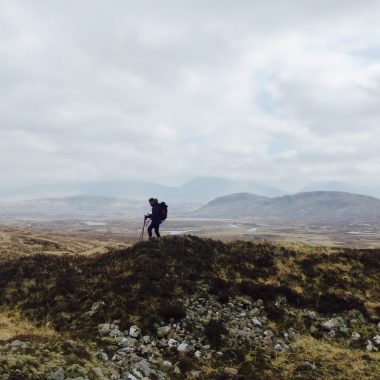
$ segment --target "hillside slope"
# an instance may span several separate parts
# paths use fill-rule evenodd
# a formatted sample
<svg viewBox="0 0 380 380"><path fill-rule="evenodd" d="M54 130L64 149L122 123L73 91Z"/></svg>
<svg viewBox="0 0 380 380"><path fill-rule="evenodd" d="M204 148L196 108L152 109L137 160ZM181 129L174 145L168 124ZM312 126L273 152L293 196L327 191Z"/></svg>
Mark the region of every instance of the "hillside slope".
<svg viewBox="0 0 380 380"><path fill-rule="evenodd" d="M276 223L319 224L343 224L359 222L364 223L380 223L380 200L376 198L355 194L340 192L318 191L316 192L308 192L282 196L281 197L269 198L246 193L234 194L218 198L210 202L205 206L194 213L202 217L237 218L250 218L260 223Z"/></svg>
<svg viewBox="0 0 380 380"><path fill-rule="evenodd" d="M176 379L286 379L290 378L339 379L375 378L380 369L379 338L380 304L380 250L330 250L319 248L281 246L267 243L239 242L226 243L193 237L172 237L138 244L129 248L91 257L69 257L36 255L0 264L0 311L13 310L40 328L53 328L55 336L22 335L0 342L0 374L19 374L22 379L44 379L51 372L70 373L75 363L89 379L102 379L95 372L101 371L106 378L118 379L127 376ZM55 360L42 360L43 355L54 355Z"/></svg>

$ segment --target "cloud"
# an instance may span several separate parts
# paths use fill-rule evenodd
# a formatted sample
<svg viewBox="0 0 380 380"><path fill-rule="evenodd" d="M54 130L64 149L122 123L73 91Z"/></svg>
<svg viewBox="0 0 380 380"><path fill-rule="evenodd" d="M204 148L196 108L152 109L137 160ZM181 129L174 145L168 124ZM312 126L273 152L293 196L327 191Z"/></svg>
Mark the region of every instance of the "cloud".
<svg viewBox="0 0 380 380"><path fill-rule="evenodd" d="M300 0L255 2L247 1L115 1L88 0L57 2L9 0L0 4L0 121L2 182L16 185L40 182L103 179L145 179L175 183L201 175L217 175L231 178L248 179L290 188L321 180L340 180L380 185L379 129L380 73L380 27L376 16L380 9L379 2L333 1L304 2Z"/></svg>

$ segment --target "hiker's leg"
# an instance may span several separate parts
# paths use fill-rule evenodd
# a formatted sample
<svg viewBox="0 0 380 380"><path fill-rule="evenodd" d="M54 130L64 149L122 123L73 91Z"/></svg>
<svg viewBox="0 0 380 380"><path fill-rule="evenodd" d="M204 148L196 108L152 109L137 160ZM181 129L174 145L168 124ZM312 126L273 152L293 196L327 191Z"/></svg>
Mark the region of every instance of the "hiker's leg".
<svg viewBox="0 0 380 380"><path fill-rule="evenodd" d="M155 233L157 237L160 237L159 228L159 224L156 224L155 227Z"/></svg>
<svg viewBox="0 0 380 380"><path fill-rule="evenodd" d="M148 233L150 239L152 237L153 223L151 223L148 228Z"/></svg>

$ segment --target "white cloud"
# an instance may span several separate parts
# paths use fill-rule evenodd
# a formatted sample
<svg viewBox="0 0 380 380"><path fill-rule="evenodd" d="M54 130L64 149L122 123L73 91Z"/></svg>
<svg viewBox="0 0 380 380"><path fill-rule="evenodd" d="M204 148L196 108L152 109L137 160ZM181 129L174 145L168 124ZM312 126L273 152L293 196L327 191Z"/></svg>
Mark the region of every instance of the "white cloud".
<svg viewBox="0 0 380 380"><path fill-rule="evenodd" d="M306 2L300 0L255 2L247 1L115 1L74 1L56 2L14 0L0 2L0 125L1 145L0 158L3 182L18 184L40 181L53 181L130 178L177 182L200 175L213 175L254 180L289 187L323 179L357 181L379 186L380 158L378 153L380 112L380 26L378 22L379 2L331 1Z"/></svg>

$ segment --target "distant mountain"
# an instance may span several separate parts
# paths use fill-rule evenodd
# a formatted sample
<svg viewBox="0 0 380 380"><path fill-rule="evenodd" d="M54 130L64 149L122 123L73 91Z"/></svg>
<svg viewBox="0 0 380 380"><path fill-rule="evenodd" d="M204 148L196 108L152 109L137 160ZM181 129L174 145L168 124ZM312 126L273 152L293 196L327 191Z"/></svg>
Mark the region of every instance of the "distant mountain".
<svg viewBox="0 0 380 380"><path fill-rule="evenodd" d="M201 177L188 182L177 189L178 191L184 199L190 199L196 201L209 201L214 198L228 194L243 192L249 192L270 197L282 195L286 193L279 189L273 187L255 183L256 182L244 181L234 181L226 179L214 177Z"/></svg>
<svg viewBox="0 0 380 380"><path fill-rule="evenodd" d="M373 197L366 196L342 192L335 192L320 191L316 192L307 192L271 198L246 193L234 194L217 198L192 214L201 217L224 218L246 218L259 223L281 223L310 224L348 224L357 222L380 223L380 200Z"/></svg>
<svg viewBox="0 0 380 380"><path fill-rule="evenodd" d="M87 196L82 195L62 198L46 198L17 201L0 201L0 217L74 217L97 216L113 216L111 217L123 216L142 217L145 213L150 211L150 207L147 201L124 199L120 199L108 197ZM180 205L175 205L169 204L169 212L171 216L197 208L200 204L184 203Z"/></svg>
<svg viewBox="0 0 380 380"><path fill-rule="evenodd" d="M138 201L122 200L114 198L87 196L74 196L63 198L44 198L31 200L17 201L0 201L0 216L28 217L39 216L53 216L57 217L61 216L98 215L111 214L117 216L118 214L129 215L142 214L144 209L148 209L145 202Z"/></svg>
<svg viewBox="0 0 380 380"><path fill-rule="evenodd" d="M324 182L314 182L310 184L303 188L300 192L326 191L333 191L346 192L365 195L380 198L380 189L379 187L359 185L355 184L355 185L337 181L328 181Z"/></svg>
<svg viewBox="0 0 380 380"><path fill-rule="evenodd" d="M138 181L107 181L89 182L74 184L54 184L30 186L2 193L2 199L8 199L19 200L45 198L58 198L81 195L101 197L124 198L129 199L146 200L151 196L166 200L171 203L194 202L205 203L217 197L228 194L240 192L251 192L267 196L276 196L286 194L282 191L272 187L254 183L255 182L234 181L221 178L207 177L194 179L178 187L162 185L150 182Z"/></svg>

